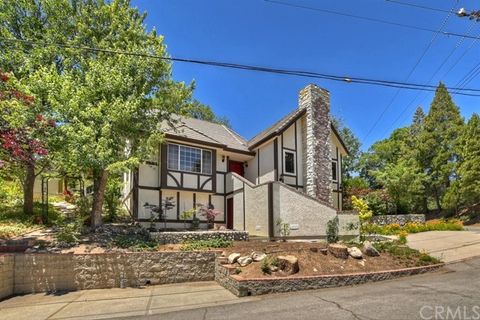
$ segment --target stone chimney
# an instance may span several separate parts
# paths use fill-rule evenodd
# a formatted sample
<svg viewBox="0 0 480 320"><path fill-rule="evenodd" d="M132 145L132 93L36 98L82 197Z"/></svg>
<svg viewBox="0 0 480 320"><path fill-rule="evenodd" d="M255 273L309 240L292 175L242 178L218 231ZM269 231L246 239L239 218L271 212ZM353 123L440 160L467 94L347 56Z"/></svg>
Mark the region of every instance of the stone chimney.
<svg viewBox="0 0 480 320"><path fill-rule="evenodd" d="M331 190L332 180L330 135L331 131L330 116L330 100L328 91L313 84L309 84L299 92L299 108L306 108L306 115L302 124L303 164L303 170L304 192L308 195L328 204L332 204Z"/></svg>

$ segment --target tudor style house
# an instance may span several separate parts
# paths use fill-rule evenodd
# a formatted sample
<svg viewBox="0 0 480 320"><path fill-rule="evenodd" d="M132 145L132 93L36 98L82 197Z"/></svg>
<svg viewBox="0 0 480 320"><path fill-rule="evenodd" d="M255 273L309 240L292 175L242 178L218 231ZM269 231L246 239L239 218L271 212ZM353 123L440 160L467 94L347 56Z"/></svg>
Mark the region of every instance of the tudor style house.
<svg viewBox="0 0 480 320"><path fill-rule="evenodd" d="M325 236L327 222L338 217L340 226L358 222L358 216L342 214L341 164L348 151L330 120L330 107L329 92L314 85L309 85L299 92L299 105L296 109L250 140L245 139L231 129L223 125L190 118L179 117L173 126L165 127L166 142L159 146L159 151L133 171L125 174L125 200L131 212L140 223L150 222L151 212L147 205L158 205L170 197L175 205L164 213L169 228L183 228L182 212L198 205L210 205L224 213L216 218L216 222L225 224L228 229L247 230L252 235L274 238L280 235L275 222L279 220L290 224L291 236L304 237ZM351 228L340 228L340 234L356 234Z"/></svg>

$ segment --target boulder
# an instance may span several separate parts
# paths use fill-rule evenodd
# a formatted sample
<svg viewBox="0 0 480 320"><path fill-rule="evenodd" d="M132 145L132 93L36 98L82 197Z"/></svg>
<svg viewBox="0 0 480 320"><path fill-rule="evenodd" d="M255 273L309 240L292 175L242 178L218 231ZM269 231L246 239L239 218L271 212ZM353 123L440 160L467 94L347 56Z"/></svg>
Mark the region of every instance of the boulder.
<svg viewBox="0 0 480 320"><path fill-rule="evenodd" d="M239 265L243 267L248 265L253 262L252 258L248 256L242 256L244 257L239 257L237 261Z"/></svg>
<svg viewBox="0 0 480 320"><path fill-rule="evenodd" d="M360 249L356 247L350 247L349 249L348 247L348 252L351 257L357 259L361 259L363 255Z"/></svg>
<svg viewBox="0 0 480 320"><path fill-rule="evenodd" d="M219 263L220 264L225 265L223 264L228 264L229 262L227 257L225 257L221 256L217 258L217 260Z"/></svg>
<svg viewBox="0 0 480 320"><path fill-rule="evenodd" d="M277 257L278 261L278 266L279 270L283 272L284 274L289 275L297 273L299 270L298 258L294 256L290 255L285 255L287 256L279 256Z"/></svg>
<svg viewBox="0 0 480 320"><path fill-rule="evenodd" d="M348 251L348 247L345 246L340 244L333 243L328 245L328 250L331 254L337 258L346 259L347 259L349 255Z"/></svg>
<svg viewBox="0 0 480 320"><path fill-rule="evenodd" d="M253 261L257 262L261 261L266 258L267 255L265 253L259 252L252 252L251 257Z"/></svg>
<svg viewBox="0 0 480 320"><path fill-rule="evenodd" d="M239 253L233 253L228 256L228 262L231 264L235 263L241 256L241 254Z"/></svg>
<svg viewBox="0 0 480 320"><path fill-rule="evenodd" d="M278 267L276 266L270 265L269 268L271 272L277 272L278 271Z"/></svg>
<svg viewBox="0 0 480 320"><path fill-rule="evenodd" d="M368 241L365 241L363 246L363 250L365 254L365 255L374 257L375 256L379 256L380 254L376 248Z"/></svg>

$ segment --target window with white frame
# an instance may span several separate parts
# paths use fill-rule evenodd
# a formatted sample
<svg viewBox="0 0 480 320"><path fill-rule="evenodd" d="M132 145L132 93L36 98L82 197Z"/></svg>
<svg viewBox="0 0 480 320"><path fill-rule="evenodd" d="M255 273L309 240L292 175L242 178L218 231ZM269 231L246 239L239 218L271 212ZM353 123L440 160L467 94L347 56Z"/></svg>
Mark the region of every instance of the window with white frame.
<svg viewBox="0 0 480 320"><path fill-rule="evenodd" d="M283 157L283 163L284 173L287 174L296 174L296 154L294 151L284 150Z"/></svg>
<svg viewBox="0 0 480 320"><path fill-rule="evenodd" d="M337 171L338 173L337 168L337 163L336 161L332 161L332 179L333 181L337 181L337 174L338 176Z"/></svg>
<svg viewBox="0 0 480 320"><path fill-rule="evenodd" d="M172 144L168 144L167 149L167 168L171 170L176 170L196 173L211 174L212 172L212 152L208 150L180 145Z"/></svg>

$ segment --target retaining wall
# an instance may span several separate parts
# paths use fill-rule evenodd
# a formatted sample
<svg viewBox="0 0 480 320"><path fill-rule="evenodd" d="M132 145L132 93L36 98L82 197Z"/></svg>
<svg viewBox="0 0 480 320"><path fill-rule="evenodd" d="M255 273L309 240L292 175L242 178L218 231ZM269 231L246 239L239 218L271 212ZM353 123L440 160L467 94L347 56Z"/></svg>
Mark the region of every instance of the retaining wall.
<svg viewBox="0 0 480 320"><path fill-rule="evenodd" d="M445 264L439 264L421 267L417 267L377 272L313 276L307 276L301 277L297 276L268 278L244 278L240 275L235 274L235 266L216 264L215 275L215 280L221 285L239 297L246 296L260 295L270 293L275 293L314 289L343 286L361 284L361 283L386 280L404 276L419 274L435 270L443 266Z"/></svg>
<svg viewBox="0 0 480 320"><path fill-rule="evenodd" d="M148 284L158 284L175 283L191 281L203 281L214 280L215 259L219 251L204 251L202 252L152 252L130 253L82 254L21 254L0 256L0 272L1 280L0 299L14 294L18 294L72 290L95 289L122 287L136 287Z"/></svg>
<svg viewBox="0 0 480 320"><path fill-rule="evenodd" d="M425 215L423 214L405 214L403 215L386 215L374 216L371 218L371 222L375 224L381 225L394 224L398 224L402 226L409 222L420 223L425 223Z"/></svg>
<svg viewBox="0 0 480 320"><path fill-rule="evenodd" d="M249 235L247 231L240 231L227 230L223 231L197 231L159 232L150 232L151 239L160 243L169 244L181 243L187 241L204 240L208 240L218 238L231 241L248 241Z"/></svg>

